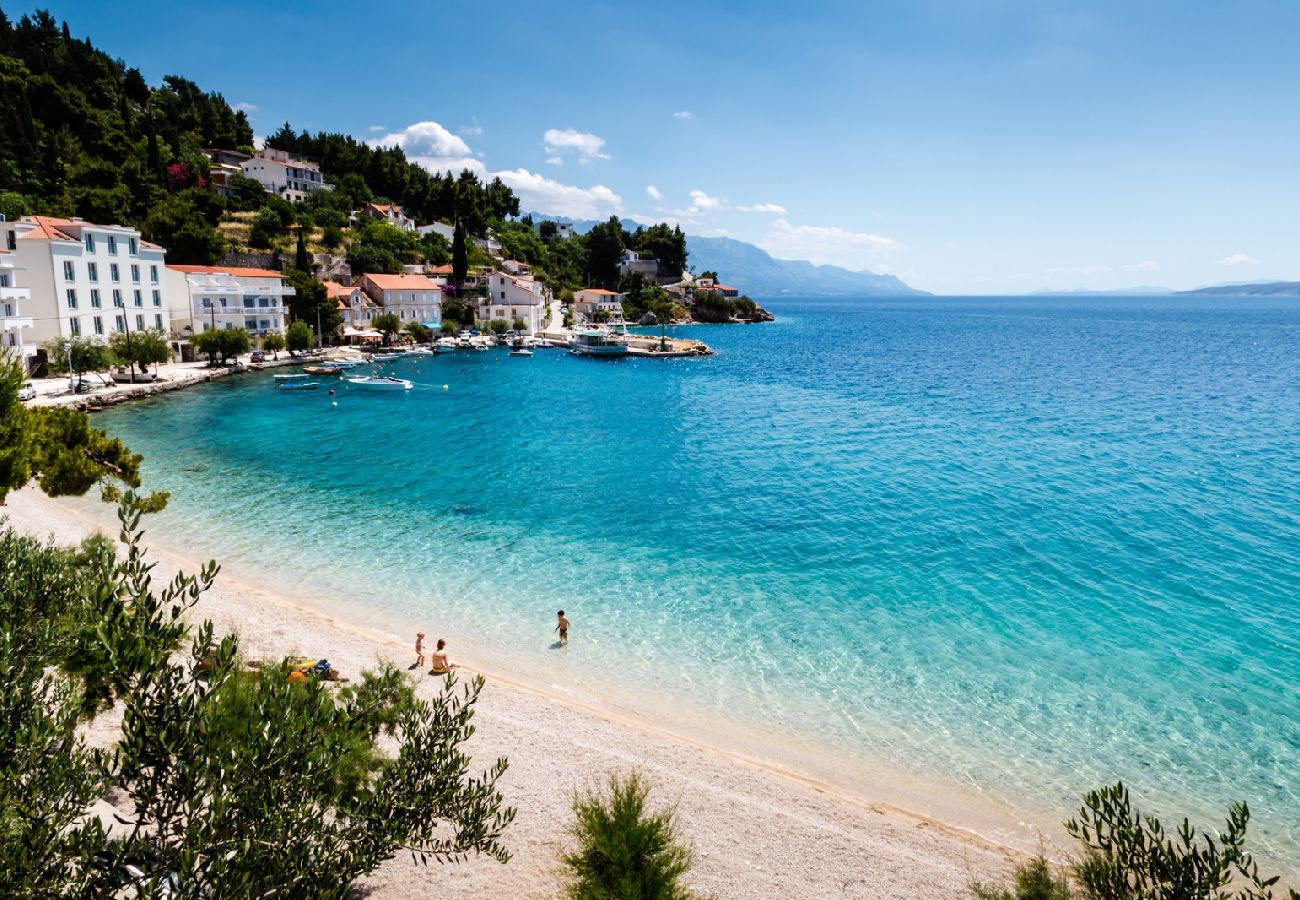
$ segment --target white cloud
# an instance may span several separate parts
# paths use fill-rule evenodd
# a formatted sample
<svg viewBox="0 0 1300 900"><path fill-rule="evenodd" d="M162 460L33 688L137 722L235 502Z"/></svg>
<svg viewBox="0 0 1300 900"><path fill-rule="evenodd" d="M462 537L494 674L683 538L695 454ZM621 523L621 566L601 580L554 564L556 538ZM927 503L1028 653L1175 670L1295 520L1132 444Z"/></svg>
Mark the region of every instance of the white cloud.
<svg viewBox="0 0 1300 900"><path fill-rule="evenodd" d="M1244 253L1236 253L1219 260L1219 264L1228 266L1247 265L1257 264L1259 260Z"/></svg>
<svg viewBox="0 0 1300 900"><path fill-rule="evenodd" d="M694 118L694 114L690 111L682 110L673 113L673 117L679 120L690 120Z"/></svg>
<svg viewBox="0 0 1300 900"><path fill-rule="evenodd" d="M699 189L690 191L690 196L693 202L693 207L701 211L719 207L721 202L718 198L712 197Z"/></svg>
<svg viewBox="0 0 1300 900"><path fill-rule="evenodd" d="M1127 271L1154 271L1159 268L1158 264L1152 260L1145 260L1143 261L1126 265L1123 267Z"/></svg>
<svg viewBox="0 0 1300 900"><path fill-rule="evenodd" d="M236 110L248 113L251 112L255 112L258 108L256 105L248 102L241 102L235 105Z"/></svg>
<svg viewBox="0 0 1300 900"><path fill-rule="evenodd" d="M757 203L759 204L737 206L736 209L743 212L758 213L764 213L784 215L787 211L784 207L773 203Z"/></svg>
<svg viewBox="0 0 1300 900"><path fill-rule="evenodd" d="M864 268L871 264L879 265L875 258L880 253L899 249L903 246L899 241L877 234L854 232L832 226L793 225L782 217L772 222L771 231L757 244L778 258L791 259L806 259L816 264L833 264L853 268Z"/></svg>
<svg viewBox="0 0 1300 900"><path fill-rule="evenodd" d="M368 127L368 131L372 132L382 132L387 130L386 126L380 125L372 125Z"/></svg>
<svg viewBox="0 0 1300 900"><path fill-rule="evenodd" d="M467 169L481 174L485 172L484 164L474 157L470 147L463 139L453 134L437 122L426 121L413 124L401 131L389 133L380 138L373 139L366 142L370 147L400 147L410 160L419 164L431 172L457 172Z"/></svg>
<svg viewBox="0 0 1300 900"><path fill-rule="evenodd" d="M464 125L457 129L459 134L469 137L473 137L482 135L483 129L478 123L476 118L472 124L468 125Z"/></svg>
<svg viewBox="0 0 1300 900"><path fill-rule="evenodd" d="M521 168L494 173L519 197L522 208L541 211L548 214L568 216L575 218L602 218L612 213L619 213L622 208L622 198L608 187L601 185L584 188L564 184Z"/></svg>
<svg viewBox="0 0 1300 900"><path fill-rule="evenodd" d="M603 152L605 140L594 134L581 132L570 129L548 129L543 136L545 149L552 154L565 150L575 150L582 161L594 158L609 159L609 155Z"/></svg>
<svg viewBox="0 0 1300 900"><path fill-rule="evenodd" d="M557 156L549 157L545 160L546 164L554 166L563 166L563 159Z"/></svg>
<svg viewBox="0 0 1300 900"><path fill-rule="evenodd" d="M647 185L645 190L648 196L655 201L661 201L663 197L662 193L658 188L653 185Z"/></svg>
<svg viewBox="0 0 1300 900"><path fill-rule="evenodd" d="M717 228L715 229L705 229L700 234L701 237L728 237L732 234L727 228Z"/></svg>

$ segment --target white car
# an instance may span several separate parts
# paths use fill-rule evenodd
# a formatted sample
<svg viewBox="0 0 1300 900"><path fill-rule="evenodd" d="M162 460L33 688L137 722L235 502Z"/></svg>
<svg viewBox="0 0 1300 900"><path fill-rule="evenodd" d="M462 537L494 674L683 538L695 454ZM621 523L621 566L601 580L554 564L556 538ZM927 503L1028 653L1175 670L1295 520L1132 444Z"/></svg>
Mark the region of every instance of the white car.
<svg viewBox="0 0 1300 900"><path fill-rule="evenodd" d="M26 382L19 388L17 396L20 401L28 401L34 399L37 395L33 382Z"/></svg>

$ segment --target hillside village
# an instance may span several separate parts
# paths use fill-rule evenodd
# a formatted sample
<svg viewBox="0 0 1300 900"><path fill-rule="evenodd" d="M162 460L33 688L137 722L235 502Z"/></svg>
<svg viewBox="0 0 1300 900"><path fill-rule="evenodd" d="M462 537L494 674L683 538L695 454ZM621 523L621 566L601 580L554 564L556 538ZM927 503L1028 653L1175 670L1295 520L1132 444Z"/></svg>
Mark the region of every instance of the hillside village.
<svg viewBox="0 0 1300 900"><path fill-rule="evenodd" d="M305 321L319 344L367 344L428 339L430 333L465 329L525 335L613 322L762 321L771 316L712 273L692 274L686 267L682 232L654 226L681 246L667 264L631 247L616 218L592 230L611 232L617 252L612 269L593 274L593 249L566 223L530 218L499 221L474 238L447 221L419 222L398 204L371 199L342 215L337 207L311 203L316 194L335 190L314 162L269 146L256 153L207 149L211 187L228 201L263 202L252 216L236 213L222 226L233 249L214 265L168 264L166 248L145 239L139 228L36 214L0 223L0 290L4 305L3 343L25 358L30 372L42 372L60 340L108 340L116 333L153 331L165 335L177 359L194 359L193 336L212 330L244 330L254 347L272 335L282 335L295 318ZM546 269L547 249L569 244L586 265L579 282ZM396 316L397 328L384 331L374 326L385 317ZM292 221L282 225L283 206L291 207ZM265 198L252 197L249 182L255 182ZM298 210L315 210L323 226Z"/></svg>

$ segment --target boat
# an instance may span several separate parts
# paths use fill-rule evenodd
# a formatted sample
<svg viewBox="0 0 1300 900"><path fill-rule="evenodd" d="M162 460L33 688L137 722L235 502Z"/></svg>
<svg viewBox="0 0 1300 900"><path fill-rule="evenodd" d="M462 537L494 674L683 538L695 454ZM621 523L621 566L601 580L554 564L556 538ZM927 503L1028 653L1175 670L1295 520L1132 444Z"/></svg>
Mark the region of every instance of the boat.
<svg viewBox="0 0 1300 900"><path fill-rule="evenodd" d="M386 376L372 376L352 377L347 378L348 384L362 390L389 391L403 391L412 389L412 381Z"/></svg>
<svg viewBox="0 0 1300 900"><path fill-rule="evenodd" d="M303 366L304 374L316 376L337 376L342 374L343 369L335 365L315 365L311 366Z"/></svg>
<svg viewBox="0 0 1300 900"><path fill-rule="evenodd" d="M509 355L513 357L530 357L534 355L532 350L524 347L516 347L509 350Z"/></svg>
<svg viewBox="0 0 1300 900"><path fill-rule="evenodd" d="M569 342L572 354L606 358L622 357L628 353L627 337L603 327L593 327L574 333Z"/></svg>
<svg viewBox="0 0 1300 900"><path fill-rule="evenodd" d="M294 374L277 374L272 377L276 380L280 382L304 380L310 377L307 373L296 373Z"/></svg>
<svg viewBox="0 0 1300 900"><path fill-rule="evenodd" d="M457 342L455 338L449 337L441 337L436 342L436 346L438 350L453 350L457 349Z"/></svg>
<svg viewBox="0 0 1300 900"><path fill-rule="evenodd" d="M115 371L111 373L111 377L114 382L120 384L134 384L151 383L158 380L158 375L148 372L140 372L130 373L123 371Z"/></svg>
<svg viewBox="0 0 1300 900"><path fill-rule="evenodd" d="M406 355L415 356L428 356L436 354L436 350L425 347L418 347L410 350Z"/></svg>
<svg viewBox="0 0 1300 900"><path fill-rule="evenodd" d="M319 382L312 382L288 380L289 381L281 381L279 385L279 390L314 390L320 387Z"/></svg>
<svg viewBox="0 0 1300 900"><path fill-rule="evenodd" d="M376 354L371 357L370 362L380 364L388 363L396 360L402 358L404 354L400 353L387 353L383 354Z"/></svg>
<svg viewBox="0 0 1300 900"><path fill-rule="evenodd" d="M348 369L353 368L367 364L368 361L363 359L343 358L337 358L330 361L327 365L333 366L342 369Z"/></svg>

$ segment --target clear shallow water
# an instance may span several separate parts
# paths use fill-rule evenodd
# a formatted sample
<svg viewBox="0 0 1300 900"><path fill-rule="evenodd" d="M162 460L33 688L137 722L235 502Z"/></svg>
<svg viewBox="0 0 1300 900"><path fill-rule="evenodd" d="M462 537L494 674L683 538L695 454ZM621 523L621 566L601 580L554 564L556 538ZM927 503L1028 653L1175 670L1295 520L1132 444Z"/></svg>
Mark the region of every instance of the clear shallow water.
<svg viewBox="0 0 1300 900"><path fill-rule="evenodd" d="M101 414L96 421L146 455L148 486L173 492L173 504L151 526L166 541L189 541L238 566L276 574L298 593L357 602L508 659L553 684L596 693L647 692L705 717L762 724L780 737L959 781L1012 806L1067 816L1081 791L1122 778L1152 807L1216 825L1231 799L1251 801L1253 843L1300 872L1300 330L1300 302L1270 299L932 299L774 301L775 325L689 328L720 352L708 360L599 362L541 350L530 360L495 352L401 361L390 368L420 385L406 396L277 392L269 377L235 379ZM555 608L575 620L574 642L564 653L549 649Z"/></svg>

